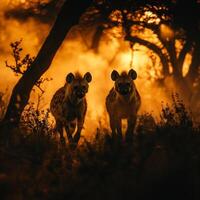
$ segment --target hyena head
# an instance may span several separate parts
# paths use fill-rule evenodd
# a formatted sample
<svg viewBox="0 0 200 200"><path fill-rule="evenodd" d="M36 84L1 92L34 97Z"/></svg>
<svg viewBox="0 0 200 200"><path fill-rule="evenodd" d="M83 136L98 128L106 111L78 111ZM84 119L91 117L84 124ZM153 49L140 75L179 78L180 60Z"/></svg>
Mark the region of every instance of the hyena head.
<svg viewBox="0 0 200 200"><path fill-rule="evenodd" d="M77 73L74 75L73 73L69 73L66 77L66 81L68 86L69 86L68 89L70 94L79 99L82 99L86 94L88 92L89 84L92 80L92 76L88 71L83 77L78 73Z"/></svg>
<svg viewBox="0 0 200 200"><path fill-rule="evenodd" d="M135 80L137 78L137 74L135 70L131 69L130 69L128 73L126 72L122 72L121 75L115 70L113 70L111 74L111 78L114 82L115 80L115 89L118 93L122 95L126 95L131 94L134 88L133 89L134 85L133 80Z"/></svg>

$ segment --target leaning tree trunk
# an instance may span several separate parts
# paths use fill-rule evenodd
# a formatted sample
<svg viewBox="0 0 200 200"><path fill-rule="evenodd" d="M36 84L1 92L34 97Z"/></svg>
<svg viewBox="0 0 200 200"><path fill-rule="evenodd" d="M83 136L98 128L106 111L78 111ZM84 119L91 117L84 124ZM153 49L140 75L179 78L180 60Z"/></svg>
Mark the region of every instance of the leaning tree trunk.
<svg viewBox="0 0 200 200"><path fill-rule="evenodd" d="M40 50L36 58L33 63L24 74L13 89L10 101L4 118L4 122L13 124L18 126L20 119L21 115L24 109L28 102L32 88L39 79L49 67L58 49L64 40L66 35L71 28L73 26L79 22L79 18L83 13L90 5L92 2L92 0L86 0L82 1L78 0L67 0L62 7L60 12L46 40Z"/></svg>

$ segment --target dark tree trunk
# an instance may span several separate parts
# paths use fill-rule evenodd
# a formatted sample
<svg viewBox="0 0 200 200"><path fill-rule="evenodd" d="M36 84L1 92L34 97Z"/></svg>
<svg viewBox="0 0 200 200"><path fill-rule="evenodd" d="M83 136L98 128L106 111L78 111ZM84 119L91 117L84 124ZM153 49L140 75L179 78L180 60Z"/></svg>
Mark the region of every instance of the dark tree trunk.
<svg viewBox="0 0 200 200"><path fill-rule="evenodd" d="M173 74L174 82L176 86L176 93L177 91L179 95L186 105L189 105L191 94L192 96L192 92L190 87L188 83L185 78L186 77L184 77L179 74Z"/></svg>
<svg viewBox="0 0 200 200"><path fill-rule="evenodd" d="M199 72L200 60L200 42L196 42L192 56L192 61L190 66L189 71L187 75L187 77L186 77L189 82L193 81L198 77L199 73L198 70Z"/></svg>
<svg viewBox="0 0 200 200"><path fill-rule="evenodd" d="M64 4L46 40L40 50L36 58L33 63L18 82L14 88L12 92L11 98L4 118L4 122L10 122L15 125L19 124L21 114L28 102L32 88L40 77L47 71L50 66L55 55L58 49L61 45L66 35L73 25L77 24L82 13L89 7L93 0L86 0L82 1L78 0L67 0Z"/></svg>
<svg viewBox="0 0 200 200"><path fill-rule="evenodd" d="M96 30L93 36L92 42L91 49L93 49L95 53L98 53L100 41L104 30L104 27L101 25L99 25L96 29Z"/></svg>

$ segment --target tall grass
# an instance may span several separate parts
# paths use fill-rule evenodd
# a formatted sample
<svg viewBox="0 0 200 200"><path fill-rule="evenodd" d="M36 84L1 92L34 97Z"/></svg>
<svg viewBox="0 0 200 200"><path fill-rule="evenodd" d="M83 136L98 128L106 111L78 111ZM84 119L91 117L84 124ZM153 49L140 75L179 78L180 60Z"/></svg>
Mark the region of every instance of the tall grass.
<svg viewBox="0 0 200 200"><path fill-rule="evenodd" d="M192 118L177 94L172 96L173 105L162 105L160 122L156 121L151 114L146 113L138 117L138 122L133 141L128 143L123 142L111 137L109 130L99 128L96 133L96 137L90 142L85 138L76 150L71 150L69 146L63 147L61 146L49 118L49 110L40 111L32 104L28 105L22 116L20 127L13 130L12 141L9 145L3 143L0 148L0 197L7 199L118 199L199 199L198 187L200 183L200 131L198 127L194 125Z"/></svg>

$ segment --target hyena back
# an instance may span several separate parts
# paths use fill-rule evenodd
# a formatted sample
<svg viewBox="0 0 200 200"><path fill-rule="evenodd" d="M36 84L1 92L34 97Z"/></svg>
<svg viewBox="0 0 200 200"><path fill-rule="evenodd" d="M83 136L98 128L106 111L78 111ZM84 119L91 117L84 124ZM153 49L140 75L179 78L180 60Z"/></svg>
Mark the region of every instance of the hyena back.
<svg viewBox="0 0 200 200"><path fill-rule="evenodd" d="M112 131L112 135L114 136L118 136L122 139L122 129L121 122L122 124L122 119L127 119L127 122L128 126L126 132L126 139L128 139L132 138L134 129L136 122L137 117L137 113L140 107L141 103L141 99L139 94L136 88L134 81L137 77L137 73L132 69L127 73L128 72L122 72L121 75L115 70L114 69L111 75L111 79L115 82L114 86L110 91L106 99L106 106L109 116L110 122L110 126Z"/></svg>
<svg viewBox="0 0 200 200"><path fill-rule="evenodd" d="M66 81L65 86L57 90L52 99L50 105L50 110L56 121L56 131L58 131L60 135L60 138L61 142L65 144L65 140L63 134L63 128L66 128L65 129L69 143L73 143L77 144L80 138L81 133L84 123L86 113L87 109L87 103L86 98L85 96L88 91L89 86L89 82L91 82L92 78L91 74L88 71L83 77L78 73L75 74L69 73L66 78ZM76 127L77 129L75 133L75 131Z"/></svg>

